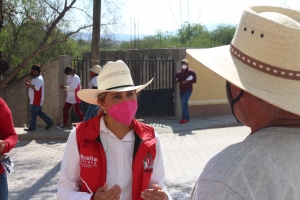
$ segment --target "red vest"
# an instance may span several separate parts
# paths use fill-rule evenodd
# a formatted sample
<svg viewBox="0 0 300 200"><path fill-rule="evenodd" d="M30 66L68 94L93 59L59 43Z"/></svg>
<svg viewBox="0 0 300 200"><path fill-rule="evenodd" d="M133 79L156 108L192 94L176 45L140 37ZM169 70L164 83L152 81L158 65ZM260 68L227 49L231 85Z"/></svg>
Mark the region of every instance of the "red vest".
<svg viewBox="0 0 300 200"><path fill-rule="evenodd" d="M101 115L84 122L77 124L76 129L76 135L80 158L80 191L91 193L95 193L97 189L106 183L106 168L107 166L105 153L99 137L100 129L100 121ZM141 192L148 188L150 181L153 168L153 164L156 154L156 141L153 127L144 124L134 119L133 122L135 136L132 171L133 172L132 179L132 199L137 200L141 199Z"/></svg>

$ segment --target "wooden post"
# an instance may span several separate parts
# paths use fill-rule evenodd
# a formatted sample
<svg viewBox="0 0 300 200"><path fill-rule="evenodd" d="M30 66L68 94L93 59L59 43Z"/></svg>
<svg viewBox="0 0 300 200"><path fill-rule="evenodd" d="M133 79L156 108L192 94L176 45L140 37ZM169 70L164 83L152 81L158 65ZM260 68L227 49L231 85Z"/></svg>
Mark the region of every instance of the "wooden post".
<svg viewBox="0 0 300 200"><path fill-rule="evenodd" d="M92 35L91 54L91 67L95 65L99 64L99 60L100 54L99 56L100 40L100 25L101 19L100 21L101 13L101 0L94 0L93 9L93 26Z"/></svg>

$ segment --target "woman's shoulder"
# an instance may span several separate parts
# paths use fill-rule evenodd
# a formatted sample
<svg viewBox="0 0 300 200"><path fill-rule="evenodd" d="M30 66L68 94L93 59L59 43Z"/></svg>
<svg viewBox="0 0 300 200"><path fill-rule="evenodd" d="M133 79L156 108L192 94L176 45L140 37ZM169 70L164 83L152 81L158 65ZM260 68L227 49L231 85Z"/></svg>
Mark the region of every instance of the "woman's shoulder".
<svg viewBox="0 0 300 200"><path fill-rule="evenodd" d="M5 101L3 100L5 99L0 98L0 110L3 110L4 107L8 107Z"/></svg>

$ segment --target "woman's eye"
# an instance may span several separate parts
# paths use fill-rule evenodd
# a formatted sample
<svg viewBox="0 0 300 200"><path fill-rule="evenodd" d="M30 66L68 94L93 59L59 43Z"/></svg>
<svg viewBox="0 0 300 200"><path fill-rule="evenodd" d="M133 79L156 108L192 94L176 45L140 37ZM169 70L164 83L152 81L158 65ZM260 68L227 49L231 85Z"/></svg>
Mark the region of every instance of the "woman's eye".
<svg viewBox="0 0 300 200"><path fill-rule="evenodd" d="M133 94L133 92L129 92L128 91L127 96L132 96Z"/></svg>
<svg viewBox="0 0 300 200"><path fill-rule="evenodd" d="M111 98L115 99L119 98L119 95L116 95Z"/></svg>

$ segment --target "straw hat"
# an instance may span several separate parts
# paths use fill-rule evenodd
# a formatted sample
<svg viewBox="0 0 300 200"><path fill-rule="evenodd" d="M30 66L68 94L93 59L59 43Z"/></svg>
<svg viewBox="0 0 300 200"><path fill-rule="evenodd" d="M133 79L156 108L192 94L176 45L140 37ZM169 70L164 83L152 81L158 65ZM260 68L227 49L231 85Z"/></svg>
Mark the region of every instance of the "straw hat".
<svg viewBox="0 0 300 200"><path fill-rule="evenodd" d="M119 60L115 62L110 61L102 68L101 73L97 76L98 89L85 89L79 90L77 94L80 99L90 104L93 104L98 105L97 102L97 96L102 93L105 92L121 92L134 90L137 92L141 91L143 89L149 85L153 80L153 78L145 84L136 86L133 83L133 82L130 71L128 67L123 61Z"/></svg>
<svg viewBox="0 0 300 200"><path fill-rule="evenodd" d="M280 108L295 114L300 115L300 13L294 10L277 7L263 6L254 6L244 10L239 24L233 39L231 45L207 49L188 49L187 53L205 66L209 68L233 84L253 95Z"/></svg>
<svg viewBox="0 0 300 200"><path fill-rule="evenodd" d="M98 65L95 65L90 69L89 70L97 74L99 74L102 68Z"/></svg>
<svg viewBox="0 0 300 200"><path fill-rule="evenodd" d="M188 60L186 59L184 59L180 62L182 63L183 62L187 64L188 64Z"/></svg>

